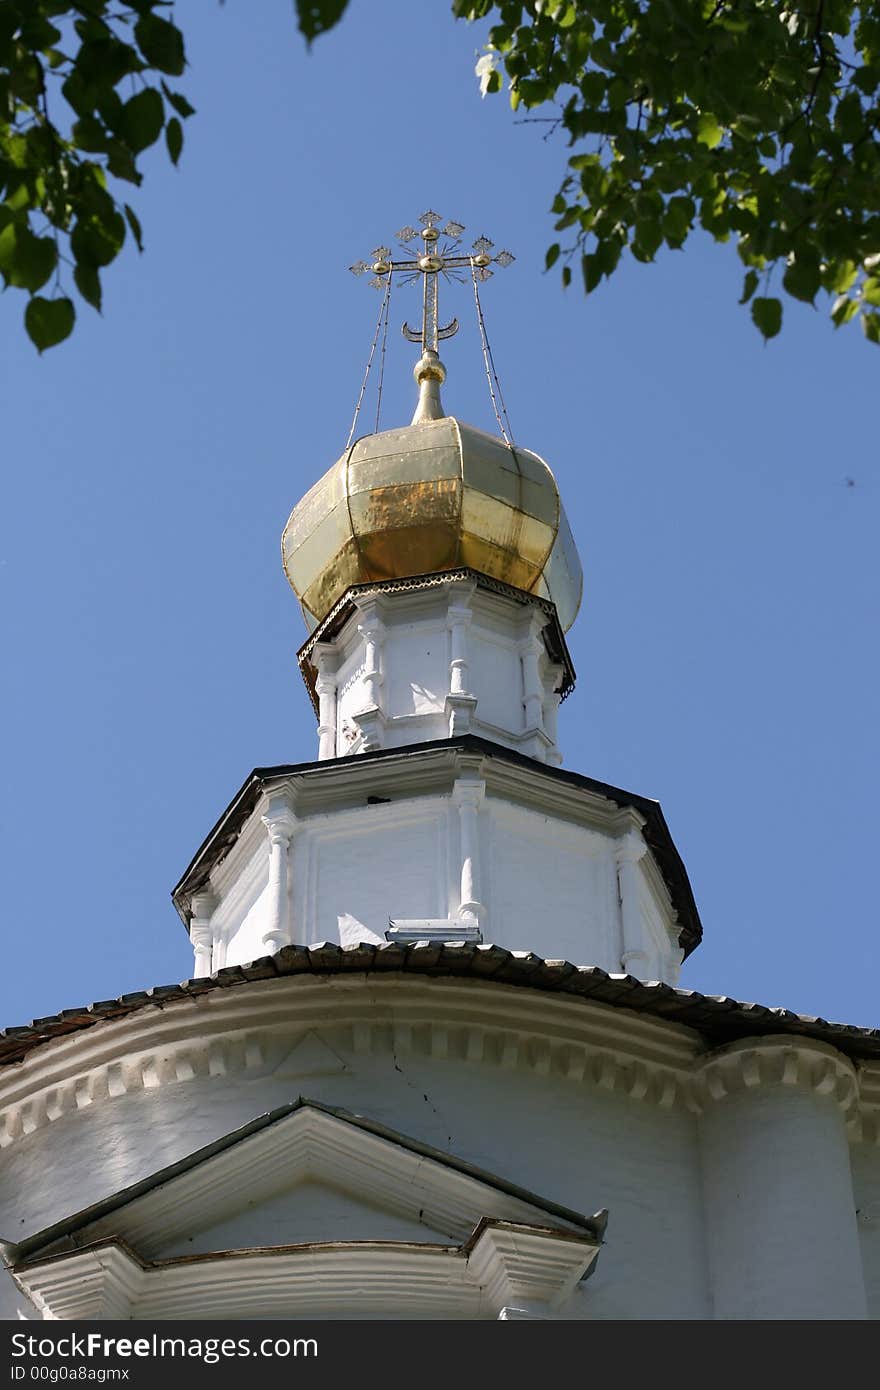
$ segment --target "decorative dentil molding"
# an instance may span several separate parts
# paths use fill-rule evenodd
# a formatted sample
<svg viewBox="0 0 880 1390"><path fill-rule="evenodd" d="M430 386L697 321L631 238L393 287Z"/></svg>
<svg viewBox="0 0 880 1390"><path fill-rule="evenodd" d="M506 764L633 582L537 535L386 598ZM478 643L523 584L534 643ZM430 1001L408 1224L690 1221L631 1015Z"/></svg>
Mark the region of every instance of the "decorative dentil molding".
<svg viewBox="0 0 880 1390"><path fill-rule="evenodd" d="M129 1094L199 1080L268 1077L305 1034L311 1032L340 1056L410 1056L454 1060L590 1086L668 1108L686 1100L692 1060L699 1048L688 1030L625 1015L604 1005L535 994L517 987L456 982L447 978L419 981L353 974L337 979L331 992L320 977L296 976L267 980L162 1007L147 1006L125 1021L93 1029L36 1051L9 1076L0 1075L0 1149L66 1116Z"/></svg>
<svg viewBox="0 0 880 1390"><path fill-rule="evenodd" d="M859 1099L859 1088L856 1070L849 1060L830 1046L812 1040L771 1036L758 1039L746 1039L729 1045L711 1055L697 1068L692 1089L693 1106L700 1112L730 1096L775 1087L788 1087L829 1099L838 1106L848 1120L852 1118Z"/></svg>
<svg viewBox="0 0 880 1390"><path fill-rule="evenodd" d="M792 1086L826 1097L842 1108L851 1139L880 1144L880 1107L876 1103L876 1066L855 1067L832 1047L803 1038L780 1036L751 1038L706 1055L699 1036L687 1028L628 1013L597 1002L541 994L514 986L455 980L352 974L336 977L331 991L323 977L306 975L260 979L256 976L243 985L237 968L233 987L166 1005L147 1005L125 1020L102 1025L40 1047L23 1062L0 1073L0 1149L61 1119L125 1095L198 1081L266 1078L285 1061L285 1076L296 1077L296 1046L310 1034L350 1065L359 1056L440 1058L594 1088L663 1108L684 1105L697 1114L730 1095L767 1086ZM864 1105L857 1109L861 1075L865 1077Z"/></svg>

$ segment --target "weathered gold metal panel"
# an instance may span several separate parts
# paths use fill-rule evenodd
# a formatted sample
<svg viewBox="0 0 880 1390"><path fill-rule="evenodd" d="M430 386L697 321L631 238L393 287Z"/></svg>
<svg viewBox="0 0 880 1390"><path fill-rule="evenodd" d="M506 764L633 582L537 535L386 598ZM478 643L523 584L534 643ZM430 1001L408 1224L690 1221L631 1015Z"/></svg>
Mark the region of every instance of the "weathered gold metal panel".
<svg viewBox="0 0 880 1390"><path fill-rule="evenodd" d="M540 569L549 556L555 533L551 527L498 500L470 487L465 487L462 506L462 528L470 534L482 537L500 548L520 555L530 564Z"/></svg>
<svg viewBox="0 0 880 1390"><path fill-rule="evenodd" d="M413 482L393 487L377 488L350 496L348 505L354 536L418 524L428 527L435 522L457 521L461 509L461 486L456 478Z"/></svg>
<svg viewBox="0 0 880 1390"><path fill-rule="evenodd" d="M415 454L396 453L363 459L352 458L348 467L348 489L351 494L363 492L376 487L385 487L420 481L443 479L458 479L460 475L460 459L451 447L445 446L440 448L420 450Z"/></svg>
<svg viewBox="0 0 880 1390"><path fill-rule="evenodd" d="M467 426L461 426L462 467L465 484L507 503L555 528L558 518L558 494L552 473L539 457L523 449L512 449L504 443Z"/></svg>
<svg viewBox="0 0 880 1390"><path fill-rule="evenodd" d="M321 619L352 584L411 576L467 566L520 588L553 599L564 630L573 622L580 600L583 576L552 472L538 456L445 416L359 439L293 510L282 538L283 566L310 622Z"/></svg>
<svg viewBox="0 0 880 1390"><path fill-rule="evenodd" d="M484 538L463 532L461 538L461 563L521 589L530 591L537 579L540 571L516 553L500 548Z"/></svg>
<svg viewBox="0 0 880 1390"><path fill-rule="evenodd" d="M319 621L330 609L342 593L352 585L363 581L364 577L359 553L354 540L349 538L342 550L329 559L324 568L302 596L302 603Z"/></svg>
<svg viewBox="0 0 880 1390"><path fill-rule="evenodd" d="M324 517L345 498L345 476L338 463L319 479L293 510L283 533L282 542L285 553L292 554L316 528Z"/></svg>
<svg viewBox="0 0 880 1390"><path fill-rule="evenodd" d="M399 527L392 531L382 531L362 536L359 542L364 579L389 579L458 568L459 526L456 522L445 524L439 521L429 528L423 526Z"/></svg>
<svg viewBox="0 0 880 1390"><path fill-rule="evenodd" d="M582 599L583 575L578 554L565 512L561 508L559 531L544 572L550 597L556 606L561 626L566 632L575 619Z"/></svg>
<svg viewBox="0 0 880 1390"><path fill-rule="evenodd" d="M353 457L362 458L380 457L390 453L410 455L422 449L456 445L457 437L454 417L443 417L439 419L400 427L361 437L355 441L351 451Z"/></svg>
<svg viewBox="0 0 880 1390"><path fill-rule="evenodd" d="M351 526L349 518L347 501L344 497L340 502L320 518L310 532L301 527L286 533L284 556L285 569L298 592L302 592L311 586L318 575L344 546L351 536ZM296 547L290 548L295 541Z"/></svg>

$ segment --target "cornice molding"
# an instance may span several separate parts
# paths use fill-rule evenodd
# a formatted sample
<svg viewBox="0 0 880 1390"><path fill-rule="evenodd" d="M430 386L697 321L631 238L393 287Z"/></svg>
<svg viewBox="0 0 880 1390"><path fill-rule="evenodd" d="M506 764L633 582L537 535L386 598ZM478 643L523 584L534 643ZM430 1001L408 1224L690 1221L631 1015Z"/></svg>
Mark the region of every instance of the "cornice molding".
<svg viewBox="0 0 880 1390"><path fill-rule="evenodd" d="M283 789L295 814L304 819L358 803L365 790L397 799L447 791L455 778L469 773L486 781L488 795L528 806L560 819L622 837L631 829L641 830L678 915L679 941L687 955L700 941L702 930L686 874L657 803L525 756L522 752L471 733L452 740L433 740L404 748L255 770L197 852L171 895L183 923L188 926L191 898L209 877L218 889L222 887L224 862L238 837L253 833L248 824L266 796Z"/></svg>
<svg viewBox="0 0 880 1390"><path fill-rule="evenodd" d="M243 989L216 990L166 1006L148 1005L127 1018L38 1048L0 1080L0 1149L66 1115L136 1092L212 1077L258 1078L274 1071L305 1033L312 1032L336 1052L450 1059L590 1085L669 1108L686 1097L692 1063L701 1048L698 1036L682 1026L648 1019L603 1005L476 980L351 973L331 981L308 974L251 982Z"/></svg>
<svg viewBox="0 0 880 1390"><path fill-rule="evenodd" d="M21 1266L108 1240L122 1241L143 1259L155 1260L174 1247L185 1249L188 1236L214 1227L245 1206L255 1213L282 1189L289 1193L308 1181L322 1183L375 1213L380 1210L453 1242L467 1242L486 1218L588 1236L598 1250L608 1214L603 1211L588 1217L509 1184L506 1180L356 1115L303 1099L263 1115L170 1166L143 1177L139 1183L6 1249L6 1260Z"/></svg>
<svg viewBox="0 0 880 1390"><path fill-rule="evenodd" d="M148 1262L121 1241L110 1241L15 1268L15 1278L40 1311L55 1320L107 1318L134 1320L198 1317L288 1317L293 1307L298 1316L338 1315L340 1309L387 1316L389 1286L395 1289L395 1310L412 1316L498 1318L506 1305L525 1294L545 1313L560 1306L578 1281L591 1272L600 1247L587 1235L484 1219L463 1246L391 1241L338 1242L227 1251L212 1255Z"/></svg>
<svg viewBox="0 0 880 1390"><path fill-rule="evenodd" d="M392 596L402 597L409 595L416 599L447 588L460 592L463 586L473 586L475 602L495 595L541 611L548 649L563 670L562 699L574 688L575 673L554 605L550 600L521 590L466 567L402 579L378 581L352 587L346 591L298 651L297 656L303 679L313 704L317 704L314 691L315 667L311 658L315 644L331 641L339 636L365 598L382 605Z"/></svg>
<svg viewBox="0 0 880 1390"><path fill-rule="evenodd" d="M728 998L708 996L493 946L431 944L338 947L326 943L310 947L295 945L250 964L222 969L214 975L73 1009L3 1033L0 1074L0 1147L65 1115L131 1092L184 1082L198 1076L262 1076L281 1066L308 1033L330 1034L329 1048L376 1050L390 1047L481 1061L599 1085L668 1106L685 1099L696 1112L712 1099L708 1079L719 1098L731 1088L745 1052L775 1048L774 1065L780 1069L780 1048L802 1052L814 1083L846 1104L853 1077L859 1094L859 1113L848 1109L848 1139L880 1144L880 1037L877 1030L844 1026ZM747 1072L763 1084L775 1076L766 1062ZM800 1074L797 1064L781 1070L783 1085ZM283 1075L299 1075L295 1060ZM723 1038L739 1040L718 1048Z"/></svg>

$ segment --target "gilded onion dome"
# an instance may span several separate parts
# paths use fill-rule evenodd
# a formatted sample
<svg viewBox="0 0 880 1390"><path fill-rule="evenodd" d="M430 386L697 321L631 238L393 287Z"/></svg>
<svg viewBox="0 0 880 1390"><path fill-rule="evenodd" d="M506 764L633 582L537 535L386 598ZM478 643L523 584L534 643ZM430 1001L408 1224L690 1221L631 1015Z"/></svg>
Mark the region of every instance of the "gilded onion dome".
<svg viewBox="0 0 880 1390"><path fill-rule="evenodd" d="M574 622L582 596L581 566L552 471L538 455L444 414L438 392L445 373L435 352L425 352L414 370L420 389L419 405L411 425L365 436L355 441L293 509L282 536L284 571L300 602L309 630L317 626L350 586L467 567L554 602L564 631Z"/></svg>

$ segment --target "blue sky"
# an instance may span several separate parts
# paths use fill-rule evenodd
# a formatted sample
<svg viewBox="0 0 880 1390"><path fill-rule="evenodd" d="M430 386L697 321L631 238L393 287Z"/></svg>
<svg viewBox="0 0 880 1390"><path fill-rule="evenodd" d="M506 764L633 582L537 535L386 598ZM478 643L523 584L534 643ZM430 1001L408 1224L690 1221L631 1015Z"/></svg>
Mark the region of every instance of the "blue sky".
<svg viewBox="0 0 880 1390"><path fill-rule="evenodd" d="M540 126L516 124L503 97L480 99L473 69L481 33L451 19L446 3L357 2L336 33L305 51L286 0L183 6L191 68L183 87L197 109L178 171L156 152L135 202L145 228L146 254L129 249L106 277L103 319L83 305L74 339L39 359L21 331L22 296L2 297L4 476L0 550L4 666L3 935L2 1024L189 976L193 956L168 895L181 870L253 766L313 759L316 728L294 661L304 628L280 567L279 535L292 505L343 450L379 303L345 268L430 206L511 248L518 260L486 286L483 303L516 438L549 460L560 485L586 572L585 601L569 642L580 681L559 720L566 766L659 800L690 874L706 934L681 983L860 1024L880 1024L876 993L877 389L880 352L803 305L787 305L783 336L765 348L737 301L742 276L734 250L701 240L647 268L632 260L589 301L541 271L565 152ZM465 286L444 302L467 326L447 348L446 408L487 429L493 419ZM413 350L399 338L399 319L417 316L416 291L400 291L393 306L383 426L409 419Z"/></svg>

